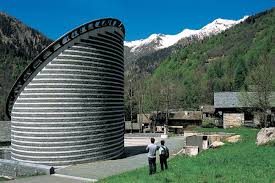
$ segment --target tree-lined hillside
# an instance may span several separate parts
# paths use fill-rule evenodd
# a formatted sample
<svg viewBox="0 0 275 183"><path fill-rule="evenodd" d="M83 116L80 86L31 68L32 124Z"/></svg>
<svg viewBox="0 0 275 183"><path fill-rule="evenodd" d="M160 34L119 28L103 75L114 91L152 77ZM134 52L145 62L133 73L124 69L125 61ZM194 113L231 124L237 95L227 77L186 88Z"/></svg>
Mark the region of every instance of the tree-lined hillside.
<svg viewBox="0 0 275 183"><path fill-rule="evenodd" d="M267 62L271 65L270 70L274 77L275 63L275 8L250 17L243 22L219 34L192 44L185 48L179 50L169 56L153 73L153 74L145 79L145 88L140 88L136 86L137 95L140 94L143 98L142 102L143 110L155 110L153 106L158 105L153 98L165 101L165 97L169 93L170 108L176 108L193 109L202 104L213 104L213 92L224 91L238 91L244 89L253 84L249 79L252 71L257 69L262 62ZM273 76L273 91L275 82ZM167 105L163 101L161 106Z"/></svg>
<svg viewBox="0 0 275 183"><path fill-rule="evenodd" d="M6 98L10 89L18 76L30 62L40 51L51 43L51 40L45 37L44 35L33 29L28 27L16 19L5 14L0 12L0 120L4 120L8 118L5 117L5 106Z"/></svg>

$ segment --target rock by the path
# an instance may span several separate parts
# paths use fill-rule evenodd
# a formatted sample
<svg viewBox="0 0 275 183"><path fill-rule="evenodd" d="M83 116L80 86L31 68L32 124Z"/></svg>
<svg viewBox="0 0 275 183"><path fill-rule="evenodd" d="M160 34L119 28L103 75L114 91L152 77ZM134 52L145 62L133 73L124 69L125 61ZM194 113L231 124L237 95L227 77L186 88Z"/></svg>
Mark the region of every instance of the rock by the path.
<svg viewBox="0 0 275 183"><path fill-rule="evenodd" d="M265 144L270 141L273 140L275 140L275 127L271 127L269 128L263 128L259 131L257 135L256 144L259 145Z"/></svg>
<svg viewBox="0 0 275 183"><path fill-rule="evenodd" d="M235 143L239 141L240 139L240 135L235 135L230 137L229 137L224 140L231 143Z"/></svg>
<svg viewBox="0 0 275 183"><path fill-rule="evenodd" d="M2 176L2 177L8 180L14 180L14 177L8 176ZM1 176L0 176L0 177L1 177Z"/></svg>
<svg viewBox="0 0 275 183"><path fill-rule="evenodd" d="M215 148L220 147L224 145L224 143L219 141L214 141L210 146L210 148Z"/></svg>
<svg viewBox="0 0 275 183"><path fill-rule="evenodd" d="M196 156L197 154L198 156L199 150L198 146L185 146L184 149L184 151L183 151L185 155L192 156Z"/></svg>

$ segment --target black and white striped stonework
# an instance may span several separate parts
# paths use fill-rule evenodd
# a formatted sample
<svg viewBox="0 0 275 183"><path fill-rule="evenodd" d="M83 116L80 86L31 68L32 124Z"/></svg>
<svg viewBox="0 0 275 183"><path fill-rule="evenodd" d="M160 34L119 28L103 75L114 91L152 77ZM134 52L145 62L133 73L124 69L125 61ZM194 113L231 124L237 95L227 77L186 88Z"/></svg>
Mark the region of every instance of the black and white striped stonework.
<svg viewBox="0 0 275 183"><path fill-rule="evenodd" d="M11 112L11 137L12 159L27 162L45 164L53 166L59 166L92 161L117 158L122 155L124 148L124 114L123 107L124 77L124 64L123 49L124 33L118 28L114 26L106 26L101 28L89 31L73 39L63 46L46 61L41 66L18 96L13 105Z"/></svg>

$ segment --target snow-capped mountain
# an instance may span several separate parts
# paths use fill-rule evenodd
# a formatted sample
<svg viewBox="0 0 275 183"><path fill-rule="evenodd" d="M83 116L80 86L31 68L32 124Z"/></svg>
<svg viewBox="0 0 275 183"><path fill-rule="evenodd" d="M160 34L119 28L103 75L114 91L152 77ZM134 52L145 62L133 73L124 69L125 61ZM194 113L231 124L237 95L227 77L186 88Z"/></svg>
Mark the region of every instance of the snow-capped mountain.
<svg viewBox="0 0 275 183"><path fill-rule="evenodd" d="M149 51L157 50L169 47L175 44L180 40L184 38L193 37L195 37L199 39L203 39L205 37L217 34L241 22L245 20L248 16L245 16L245 17L239 20L231 20L223 19L219 18L210 23L202 28L198 30L185 29L181 32L180 33L175 35L153 34L148 37L149 38L138 40L128 42L126 40L124 45L130 48L130 52L137 52L135 53L142 52L145 48L148 52Z"/></svg>

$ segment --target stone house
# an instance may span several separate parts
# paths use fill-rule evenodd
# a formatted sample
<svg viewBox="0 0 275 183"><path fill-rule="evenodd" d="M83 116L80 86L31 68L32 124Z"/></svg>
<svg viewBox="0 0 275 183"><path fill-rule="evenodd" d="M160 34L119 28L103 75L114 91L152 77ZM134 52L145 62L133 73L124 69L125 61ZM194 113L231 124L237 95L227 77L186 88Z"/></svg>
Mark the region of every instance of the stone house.
<svg viewBox="0 0 275 183"><path fill-rule="evenodd" d="M257 112L257 108L249 105L242 101L243 96L242 96L241 92L215 92L214 95L214 106L216 114L222 119L223 128L233 127L246 126L250 126L254 127L258 125L259 125L260 121L259 113ZM275 106L275 92L273 92L270 98L271 109L270 114L267 119L272 123L274 122Z"/></svg>
<svg viewBox="0 0 275 183"><path fill-rule="evenodd" d="M185 127L186 128L189 125L200 125L202 121L202 112L200 111L169 111L168 124L168 128L170 132L181 133ZM163 132L166 118L166 114L160 112L156 114L156 112L152 112L151 114L138 114L137 118L138 124L139 122L143 132L149 131L150 129L156 132ZM152 120L154 115L156 119L155 123Z"/></svg>
<svg viewBox="0 0 275 183"><path fill-rule="evenodd" d="M213 105L203 105L201 106L200 107L200 111L202 111L202 118L205 119L209 118L213 118L215 114L215 109Z"/></svg>
<svg viewBox="0 0 275 183"><path fill-rule="evenodd" d="M153 114L148 113L146 114L137 114L137 122L139 125L141 133L142 132L150 131L152 123L151 116Z"/></svg>
<svg viewBox="0 0 275 183"><path fill-rule="evenodd" d="M141 127L140 127L139 123L133 123L135 122L131 123L131 121L125 121L125 131L126 133L135 132L140 132Z"/></svg>
<svg viewBox="0 0 275 183"><path fill-rule="evenodd" d="M202 111L179 111L175 112L171 112L169 115L168 123L169 131L173 131L175 133L182 133L184 128L185 128L190 125L201 125L202 121L202 117L203 115Z"/></svg>

